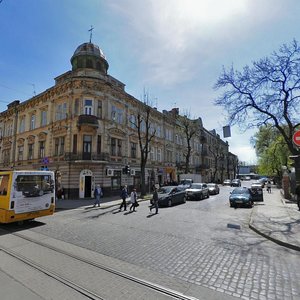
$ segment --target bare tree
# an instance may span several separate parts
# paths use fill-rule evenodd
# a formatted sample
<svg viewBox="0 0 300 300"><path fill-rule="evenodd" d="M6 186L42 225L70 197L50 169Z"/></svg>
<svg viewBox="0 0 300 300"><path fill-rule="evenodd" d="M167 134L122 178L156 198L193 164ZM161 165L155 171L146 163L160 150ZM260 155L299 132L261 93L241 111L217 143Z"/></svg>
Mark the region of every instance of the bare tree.
<svg viewBox="0 0 300 300"><path fill-rule="evenodd" d="M150 153L150 148L151 142L155 136L156 132L152 122L151 117L154 111L152 107L145 103L144 102L143 107L140 107L137 113L135 122L132 123L137 130L140 153L141 158L140 162L141 174L141 196L144 196L146 194L146 190L145 173L148 157L149 151Z"/></svg>
<svg viewBox="0 0 300 300"><path fill-rule="evenodd" d="M292 154L299 155L299 149L295 148L292 141L292 138L295 128L300 125L299 121L300 103L300 49L298 41L294 40L289 44L283 44L278 51L274 51L269 57L266 57L252 63L251 67L245 66L242 71L236 71L232 66L228 71L224 68L215 85L215 89L226 88L222 95L215 102L215 104L223 107L229 113L229 120L231 125L237 124L241 127L250 128L255 128L267 124L272 124L281 134Z"/></svg>
<svg viewBox="0 0 300 300"><path fill-rule="evenodd" d="M198 135L200 133L198 120L191 120L188 113L187 113L183 116L178 115L177 118L178 123L177 123L179 128L183 134L185 138L186 142L186 151L182 152L185 159L185 164L184 173L187 174L190 172L190 159L192 154L192 150L193 150L192 144L194 137Z"/></svg>

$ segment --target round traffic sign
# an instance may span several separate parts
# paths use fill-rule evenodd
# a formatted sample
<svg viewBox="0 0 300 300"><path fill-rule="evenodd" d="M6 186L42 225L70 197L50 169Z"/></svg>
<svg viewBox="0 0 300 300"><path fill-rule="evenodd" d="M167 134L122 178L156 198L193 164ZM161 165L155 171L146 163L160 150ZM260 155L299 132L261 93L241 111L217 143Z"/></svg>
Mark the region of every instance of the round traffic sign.
<svg viewBox="0 0 300 300"><path fill-rule="evenodd" d="M300 147L300 130L296 131L293 135L293 141L296 146Z"/></svg>

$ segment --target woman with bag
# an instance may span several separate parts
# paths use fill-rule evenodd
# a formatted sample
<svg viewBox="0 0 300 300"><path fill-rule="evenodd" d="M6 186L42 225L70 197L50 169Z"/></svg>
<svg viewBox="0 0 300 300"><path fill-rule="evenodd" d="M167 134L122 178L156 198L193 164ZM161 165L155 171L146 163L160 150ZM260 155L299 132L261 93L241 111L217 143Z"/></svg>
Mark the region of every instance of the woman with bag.
<svg viewBox="0 0 300 300"><path fill-rule="evenodd" d="M137 195L135 187L131 193L130 198L131 205L130 210L130 212L133 208L133 211L136 211L135 208L136 207L140 204L137 203Z"/></svg>

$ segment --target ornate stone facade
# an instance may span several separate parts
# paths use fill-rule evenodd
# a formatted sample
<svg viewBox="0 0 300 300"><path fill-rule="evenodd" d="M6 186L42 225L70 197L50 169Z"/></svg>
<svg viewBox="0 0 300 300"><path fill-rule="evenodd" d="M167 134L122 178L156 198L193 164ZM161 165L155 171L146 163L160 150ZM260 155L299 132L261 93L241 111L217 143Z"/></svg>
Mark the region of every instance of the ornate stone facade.
<svg viewBox="0 0 300 300"><path fill-rule="evenodd" d="M55 171L57 182L63 187L68 198L88 198L92 197L95 184L99 184L103 187L104 195L119 194L120 186L125 184L139 188L140 182L140 158L139 141L136 129L133 125L138 111L142 112L146 105L125 92L124 84L107 74L108 64L102 50L97 46L91 43L85 43L78 47L71 59L72 69L56 78L54 86L24 102L16 101L9 104L7 110L0 114L0 168L29 169L38 169L45 168ZM149 186L155 183L162 184L166 181L178 181L178 175L182 170L185 148L184 138L181 132L177 130L171 112L159 112L154 107L151 111L151 123L155 129L155 137L152 141L146 169L146 181ZM213 139L223 147L223 153L228 154L228 144L222 141L219 137L204 129L200 118L199 133L193 140L193 150L191 158L191 172L202 174L205 181L211 180L212 169L219 167L214 163L209 151L204 150L209 148L209 143ZM130 165L131 174L122 174L122 170L125 165Z"/></svg>

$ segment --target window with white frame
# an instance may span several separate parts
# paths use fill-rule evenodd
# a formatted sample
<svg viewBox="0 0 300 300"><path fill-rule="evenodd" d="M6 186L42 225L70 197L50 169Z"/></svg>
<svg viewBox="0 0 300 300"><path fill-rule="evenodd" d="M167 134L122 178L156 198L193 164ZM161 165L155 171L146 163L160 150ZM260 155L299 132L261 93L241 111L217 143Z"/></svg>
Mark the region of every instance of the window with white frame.
<svg viewBox="0 0 300 300"><path fill-rule="evenodd" d="M166 128L165 132L165 136L166 140L171 141L173 140L173 135L172 130Z"/></svg>
<svg viewBox="0 0 300 300"><path fill-rule="evenodd" d="M34 130L36 127L36 118L35 114L32 114L30 117L30 130Z"/></svg>
<svg viewBox="0 0 300 300"><path fill-rule="evenodd" d="M117 123L119 124L123 124L123 113L124 113L122 109L115 107L117 106L112 106L111 116L111 120L112 120Z"/></svg>
<svg viewBox="0 0 300 300"><path fill-rule="evenodd" d="M85 99L84 102L84 114L87 115L93 115L93 100L87 99Z"/></svg>

